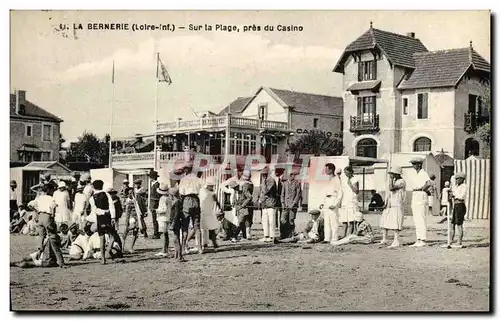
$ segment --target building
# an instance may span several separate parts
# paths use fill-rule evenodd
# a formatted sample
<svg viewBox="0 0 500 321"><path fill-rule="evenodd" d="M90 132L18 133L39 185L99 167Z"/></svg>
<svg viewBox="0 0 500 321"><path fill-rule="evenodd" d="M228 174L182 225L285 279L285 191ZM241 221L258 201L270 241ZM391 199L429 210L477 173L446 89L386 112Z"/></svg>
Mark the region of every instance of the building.
<svg viewBox="0 0 500 321"><path fill-rule="evenodd" d="M52 114L26 99L26 91L22 90L17 90L14 94L10 94L10 158L11 166L18 166L25 165L33 161L57 161L59 158L60 124L63 120Z"/></svg>
<svg viewBox="0 0 500 321"><path fill-rule="evenodd" d="M325 132L329 136L340 137L342 132L343 112L343 105L342 98L264 87L260 87L252 97L241 97L236 99L217 114L210 112L200 113L199 119L189 120L178 119L174 121L165 123L158 123L156 136L158 152L156 158L158 169L163 164L187 151L192 151L212 155L215 162L222 162L225 154L238 155L260 154L264 156L267 161L271 161L271 155L278 155L285 156L288 141L313 130ZM133 152L133 143L138 137L134 139L113 141L113 148L112 167L119 170L132 170L153 168L155 160L155 151L143 152L137 149Z"/></svg>
<svg viewBox="0 0 500 321"><path fill-rule="evenodd" d="M344 119L345 126L343 136L346 155L388 158L392 153L433 152L443 150L453 158L463 159L472 154L478 155L484 147L475 131L481 124L489 121L488 111L484 102L489 93L490 64L474 50L471 42L468 47L429 52L422 42L412 33L402 35L373 28L370 23L370 28L345 48L333 71L343 75Z"/></svg>

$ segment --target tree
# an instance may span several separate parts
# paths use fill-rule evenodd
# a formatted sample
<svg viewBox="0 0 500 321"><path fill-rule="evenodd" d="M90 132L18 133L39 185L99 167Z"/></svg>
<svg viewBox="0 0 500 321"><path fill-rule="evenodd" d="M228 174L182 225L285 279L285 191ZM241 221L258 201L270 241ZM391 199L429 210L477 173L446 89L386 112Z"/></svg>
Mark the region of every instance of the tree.
<svg viewBox="0 0 500 321"><path fill-rule="evenodd" d="M93 163L108 164L108 156L109 152L108 148L109 138L106 143L106 138L101 140L93 133L85 131L78 139L76 143L72 144L70 148L68 157L68 161L86 162Z"/></svg>
<svg viewBox="0 0 500 321"><path fill-rule="evenodd" d="M485 147L486 152L484 156L488 157L490 156L491 132L491 98L490 85L484 87L482 100L488 114L488 121L477 128L476 132L479 137L483 143L485 143Z"/></svg>
<svg viewBox="0 0 500 321"><path fill-rule="evenodd" d="M301 136L294 141L288 144L287 152L294 155L298 157L303 154L313 154L318 157L320 154L324 154L328 156L337 156L342 154L343 148L342 140L334 137L330 137L325 134L327 133L317 132L312 132L308 134Z"/></svg>

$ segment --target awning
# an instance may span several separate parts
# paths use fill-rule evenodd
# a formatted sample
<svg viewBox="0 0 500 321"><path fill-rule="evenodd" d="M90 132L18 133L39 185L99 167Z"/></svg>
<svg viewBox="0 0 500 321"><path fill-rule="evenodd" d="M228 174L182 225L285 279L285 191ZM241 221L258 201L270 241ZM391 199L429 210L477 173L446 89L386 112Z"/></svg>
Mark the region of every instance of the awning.
<svg viewBox="0 0 500 321"><path fill-rule="evenodd" d="M365 90L369 90L373 92L378 92L379 87L380 89L381 82L380 80L376 80L374 81L369 81L357 82L348 87L347 90L353 92L351 93L356 94L360 91Z"/></svg>
<svg viewBox="0 0 500 321"><path fill-rule="evenodd" d="M32 144L24 144L19 148L16 150L19 152L43 152L43 150L37 146Z"/></svg>

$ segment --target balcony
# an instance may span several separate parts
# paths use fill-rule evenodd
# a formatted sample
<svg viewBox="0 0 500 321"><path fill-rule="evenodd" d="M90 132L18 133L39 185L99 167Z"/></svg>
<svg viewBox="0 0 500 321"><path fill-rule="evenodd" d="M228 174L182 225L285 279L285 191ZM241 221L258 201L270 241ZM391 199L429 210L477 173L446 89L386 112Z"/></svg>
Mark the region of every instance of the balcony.
<svg viewBox="0 0 500 321"><path fill-rule="evenodd" d="M364 132L362 131L374 132L379 131L379 116L377 113L376 115L370 114L365 114L367 115L357 116L350 116L350 131L353 132Z"/></svg>
<svg viewBox="0 0 500 321"><path fill-rule="evenodd" d="M146 152L143 153L116 154L112 156L112 168L125 169L152 168L154 167L154 152ZM166 164L189 159L193 160L195 156L195 153L185 152L158 152L157 156L159 165L161 167ZM204 155L204 157L210 158L213 164L220 164L223 160L223 156L219 155Z"/></svg>
<svg viewBox="0 0 500 321"><path fill-rule="evenodd" d="M488 117L482 116L476 113L465 113L464 116L464 130L468 133L472 133L476 131L478 127L479 127L487 123L488 123L489 119Z"/></svg>
<svg viewBox="0 0 500 321"><path fill-rule="evenodd" d="M231 127L251 129L265 129L273 131L288 131L288 124L285 122L281 122L240 117L231 116L230 118L227 116L219 116L215 117L204 118L193 120L181 120L173 122L163 123L159 123L157 126L157 132L163 134L202 131L219 131L225 129L228 121Z"/></svg>

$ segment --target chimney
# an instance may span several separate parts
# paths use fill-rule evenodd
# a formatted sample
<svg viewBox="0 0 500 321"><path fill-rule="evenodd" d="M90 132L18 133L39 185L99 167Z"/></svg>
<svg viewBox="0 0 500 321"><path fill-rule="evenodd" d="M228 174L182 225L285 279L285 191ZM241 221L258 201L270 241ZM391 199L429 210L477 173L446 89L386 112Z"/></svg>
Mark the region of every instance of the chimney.
<svg viewBox="0 0 500 321"><path fill-rule="evenodd" d="M409 32L405 35L412 38L415 38L415 32Z"/></svg>
<svg viewBox="0 0 500 321"><path fill-rule="evenodd" d="M24 108L26 96L26 91L22 90L17 90L15 91L16 99L16 106L15 104L16 110L16 114L23 114L24 112Z"/></svg>

